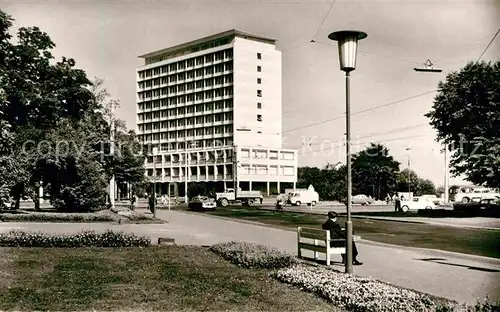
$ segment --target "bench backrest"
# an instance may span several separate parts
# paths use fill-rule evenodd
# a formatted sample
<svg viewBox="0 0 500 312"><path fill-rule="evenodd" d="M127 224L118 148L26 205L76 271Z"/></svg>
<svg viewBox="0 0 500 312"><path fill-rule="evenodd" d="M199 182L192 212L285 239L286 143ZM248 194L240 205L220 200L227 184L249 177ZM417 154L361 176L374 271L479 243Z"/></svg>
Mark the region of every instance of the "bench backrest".
<svg viewBox="0 0 500 312"><path fill-rule="evenodd" d="M297 230L299 240L301 238L313 239L317 240L326 241L324 242L330 241L330 232L327 230L320 229L316 228L298 227Z"/></svg>

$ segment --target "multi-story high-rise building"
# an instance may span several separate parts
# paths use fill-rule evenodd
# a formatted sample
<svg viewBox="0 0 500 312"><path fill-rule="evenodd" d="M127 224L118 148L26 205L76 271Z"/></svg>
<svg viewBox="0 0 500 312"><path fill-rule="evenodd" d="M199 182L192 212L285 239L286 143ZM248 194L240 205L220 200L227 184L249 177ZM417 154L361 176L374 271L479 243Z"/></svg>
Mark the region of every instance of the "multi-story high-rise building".
<svg viewBox="0 0 500 312"><path fill-rule="evenodd" d="M275 39L235 30L231 30L140 56L146 63L137 70L137 132L141 142L157 152L146 160L147 175L158 183L157 192L165 192L168 182L180 182L181 195L189 182L214 182L218 190L237 186L242 189L259 190L269 193L295 184L297 177L297 150L282 149L282 89L281 52L275 49Z"/></svg>

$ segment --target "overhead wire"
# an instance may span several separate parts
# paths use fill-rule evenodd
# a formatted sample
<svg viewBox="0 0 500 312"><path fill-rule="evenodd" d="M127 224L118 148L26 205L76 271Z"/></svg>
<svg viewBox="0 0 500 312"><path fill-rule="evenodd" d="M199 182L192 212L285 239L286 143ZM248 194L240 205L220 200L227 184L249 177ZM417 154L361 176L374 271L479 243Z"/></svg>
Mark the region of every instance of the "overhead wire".
<svg viewBox="0 0 500 312"><path fill-rule="evenodd" d="M424 137L424 135L414 135L412 136L402 137L390 138L392 139L378 140L374 141L372 140L364 142L357 142L356 144L352 144L351 146L355 146L364 145L372 143L390 142L391 141L404 140L421 137ZM344 146L344 143L340 144L338 143L325 150L311 150L304 152L300 153L300 155L323 152L330 151Z"/></svg>
<svg viewBox="0 0 500 312"><path fill-rule="evenodd" d="M500 32L500 28L499 28L493 37L488 44L484 50L478 58L476 62L479 62L484 55L490 47Z"/></svg>
<svg viewBox="0 0 500 312"><path fill-rule="evenodd" d="M394 105L398 104L402 102L417 98L438 91L436 90L431 90L405 98L390 102L370 108L358 111L351 113L351 116L367 112ZM345 114L333 118L317 122L312 123L297 127L286 130L285 129L282 133L290 132L298 130L307 128L318 125L345 118Z"/></svg>
<svg viewBox="0 0 500 312"><path fill-rule="evenodd" d="M382 136L390 134L397 132L401 132L413 130L429 125L428 123L421 123L423 124L419 124L411 126L397 128L384 131L374 132L366 134L364 134L354 138L355 140L359 139L363 139L373 137ZM309 146L313 146L320 145L323 143L312 143L308 144L305 145ZM326 140L330 140L334 139L334 138L317 138L319 139ZM335 138L335 139L336 140L341 141L344 139L340 138ZM304 138L306 137L301 137ZM353 140L352 138L351 141Z"/></svg>
<svg viewBox="0 0 500 312"><path fill-rule="evenodd" d="M320 25L317 29L317 30L314 36L313 35L313 40L318 35L325 22L329 15L336 1L337 0L333 0L329 8Z"/></svg>

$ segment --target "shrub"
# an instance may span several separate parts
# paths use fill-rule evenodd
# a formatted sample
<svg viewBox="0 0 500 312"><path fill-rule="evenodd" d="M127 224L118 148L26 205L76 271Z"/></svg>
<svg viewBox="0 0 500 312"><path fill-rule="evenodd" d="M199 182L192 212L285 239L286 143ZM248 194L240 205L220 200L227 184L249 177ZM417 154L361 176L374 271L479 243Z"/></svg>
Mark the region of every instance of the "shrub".
<svg viewBox="0 0 500 312"><path fill-rule="evenodd" d="M210 250L227 260L239 266L247 268L270 269L277 269L289 267L296 263L295 257L290 254L262 245L243 242L231 241L232 242L218 244L211 246Z"/></svg>
<svg viewBox="0 0 500 312"><path fill-rule="evenodd" d="M103 233L97 233L94 231L85 231L75 234L64 235L35 232L30 232L14 230L7 233L0 233L0 246L3 247L147 247L151 245L151 241L149 237L120 232L115 232L108 230Z"/></svg>
<svg viewBox="0 0 500 312"><path fill-rule="evenodd" d="M498 307L489 303L479 303L474 307L468 307L449 300L438 298L411 290L394 286L381 282L369 277L358 277L338 272L322 267L314 267L301 264L274 272L270 275L282 282L297 286L306 291L314 293L336 305L343 307L351 311L370 312L381 312L404 311L411 312L424 311L447 312L470 312L474 311L489 312L498 311Z"/></svg>
<svg viewBox="0 0 500 312"><path fill-rule="evenodd" d="M111 222L115 221L119 218L109 214L99 213L71 213L32 212L28 213L6 213L0 214L0 220L6 222L10 221L11 222L88 222L86 223L95 222Z"/></svg>

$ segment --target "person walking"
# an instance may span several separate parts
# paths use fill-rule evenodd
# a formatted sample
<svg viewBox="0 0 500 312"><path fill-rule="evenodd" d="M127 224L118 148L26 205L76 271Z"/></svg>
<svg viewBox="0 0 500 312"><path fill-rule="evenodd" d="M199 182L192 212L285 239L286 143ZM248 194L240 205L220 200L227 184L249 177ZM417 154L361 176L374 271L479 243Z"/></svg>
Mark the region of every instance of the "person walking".
<svg viewBox="0 0 500 312"><path fill-rule="evenodd" d="M340 242L330 241L330 247L346 247L346 234L341 228L337 221L338 214L333 211L329 211L327 217L328 215L328 219L322 226L322 230L330 230L330 239L344 239L344 242ZM362 265L362 262L357 261L358 252L357 247L354 241L352 241L352 251L353 265ZM342 258L342 263L346 265L346 254L341 254Z"/></svg>

